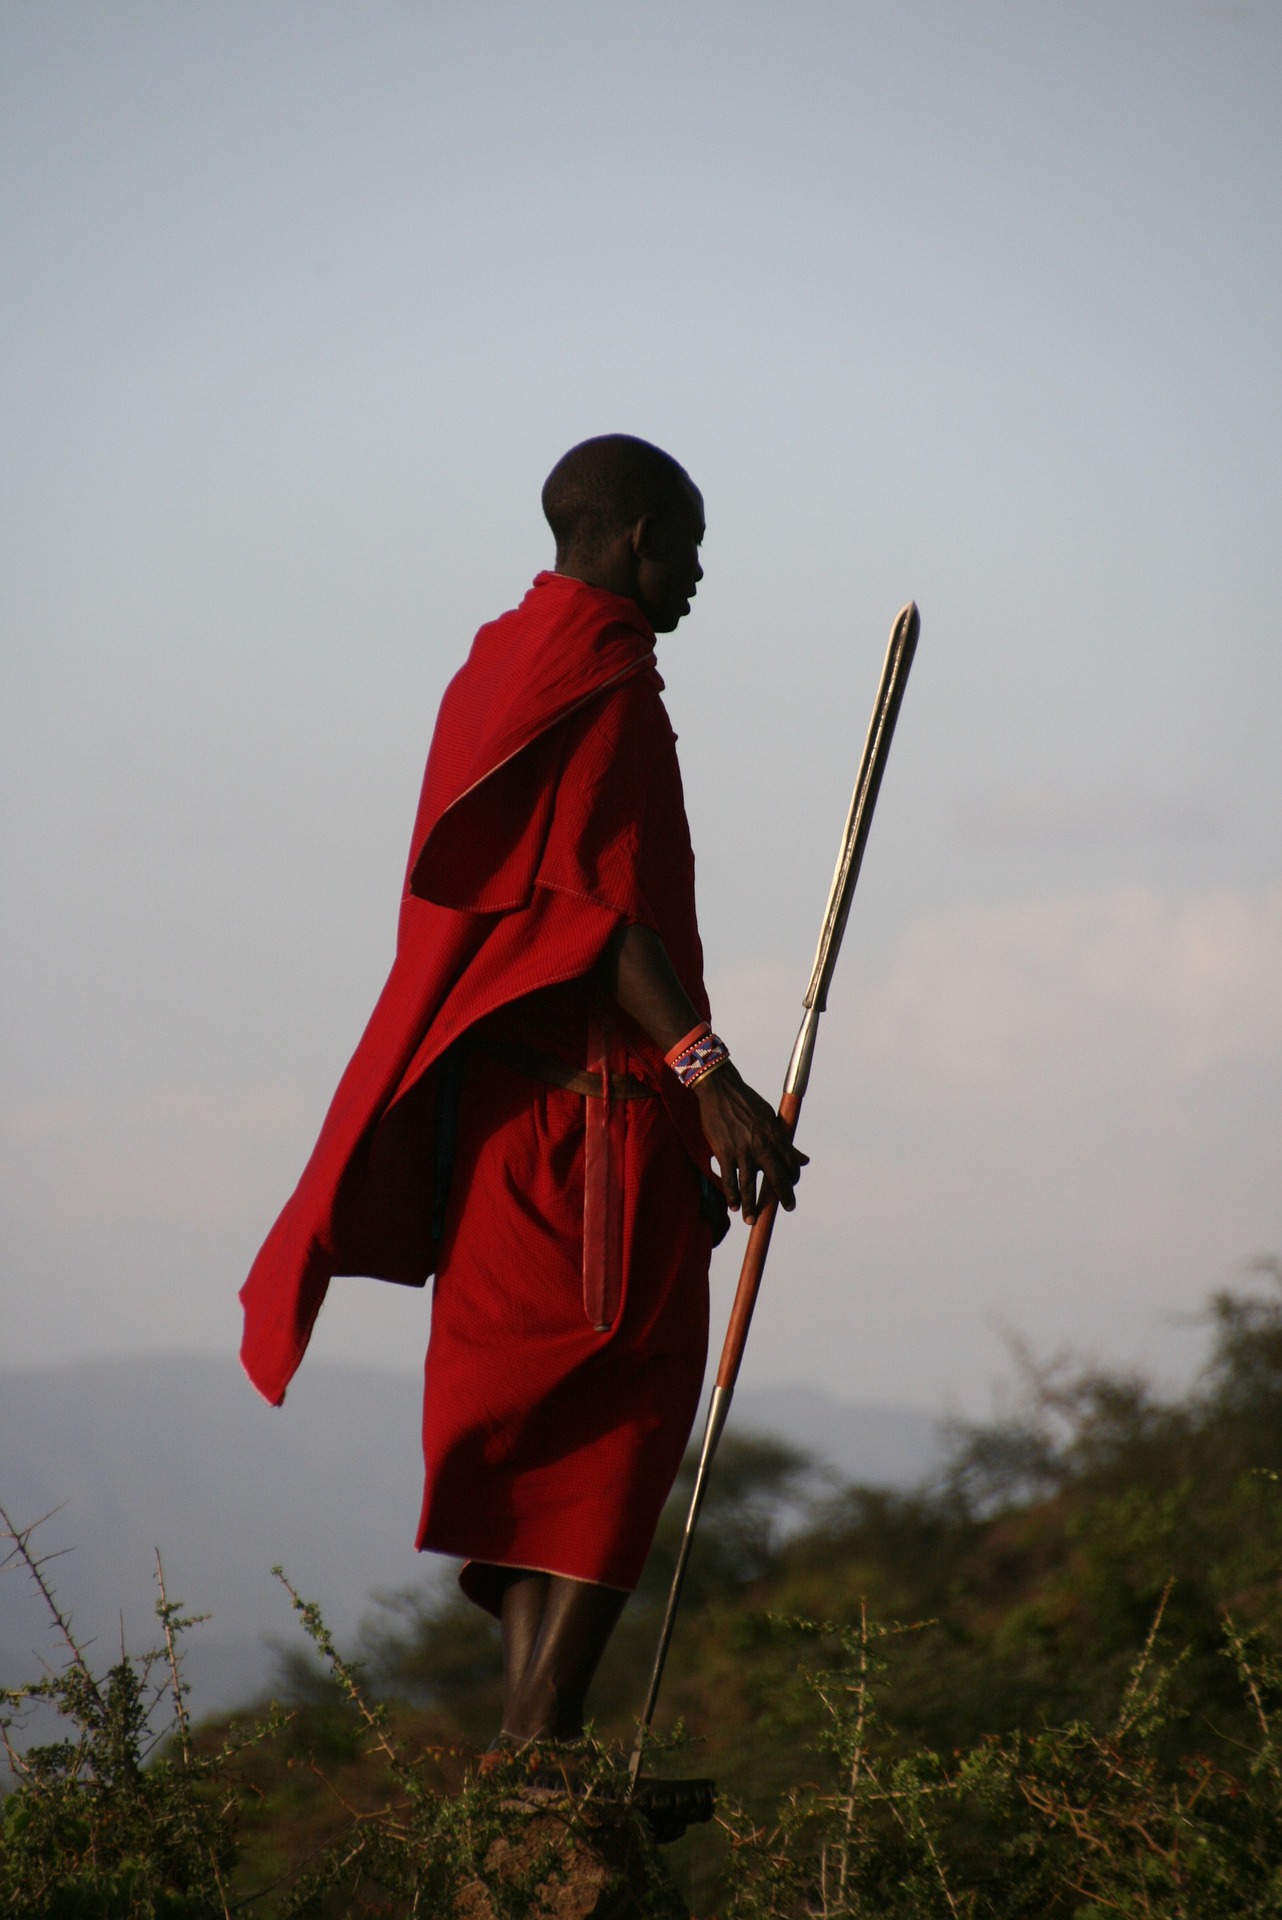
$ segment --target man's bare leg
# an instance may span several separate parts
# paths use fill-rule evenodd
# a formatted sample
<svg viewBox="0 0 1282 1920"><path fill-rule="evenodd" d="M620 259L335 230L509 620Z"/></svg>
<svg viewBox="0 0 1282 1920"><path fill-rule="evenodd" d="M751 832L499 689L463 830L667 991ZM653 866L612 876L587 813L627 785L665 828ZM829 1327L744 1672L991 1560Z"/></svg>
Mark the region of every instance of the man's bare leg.
<svg viewBox="0 0 1282 1920"><path fill-rule="evenodd" d="M502 1735L505 1744L541 1739L566 1740L581 1735L587 1691L628 1596L623 1591L553 1575L517 1572L506 1586L500 1603L504 1645L504 1707Z"/></svg>
<svg viewBox="0 0 1282 1920"><path fill-rule="evenodd" d="M508 1576L499 1602L503 1649L503 1676L504 1716L515 1698L537 1642L551 1577L548 1573L512 1569Z"/></svg>
<svg viewBox="0 0 1282 1920"><path fill-rule="evenodd" d="M586 1693L628 1595L618 1590L532 1571L507 1570L499 1604L504 1646L504 1710L502 1731L490 1752L512 1751L537 1740L570 1740L582 1733ZM678 1839L691 1824L712 1819L716 1793L712 1780L658 1780L641 1778L632 1797L634 1808L646 1818L657 1840Z"/></svg>

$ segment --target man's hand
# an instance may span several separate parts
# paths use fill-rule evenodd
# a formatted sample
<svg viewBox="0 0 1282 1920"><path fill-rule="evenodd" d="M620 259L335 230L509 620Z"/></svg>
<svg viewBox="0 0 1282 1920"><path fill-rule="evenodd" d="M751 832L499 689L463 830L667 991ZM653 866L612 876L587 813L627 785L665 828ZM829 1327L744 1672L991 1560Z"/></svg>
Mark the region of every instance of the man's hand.
<svg viewBox="0 0 1282 1920"><path fill-rule="evenodd" d="M732 1062L727 1061L694 1086L704 1135L720 1166L728 1204L751 1226L760 1212L757 1183L759 1174L787 1211L795 1206L794 1187L808 1156L796 1151L771 1105L745 1083ZM601 966L602 981L621 1006L665 1053L698 1024L700 1018L674 971L661 939L652 929L636 924L621 928Z"/></svg>
<svg viewBox="0 0 1282 1920"><path fill-rule="evenodd" d="M746 1224L752 1225L771 1191L786 1211L795 1208L795 1184L808 1157L795 1148L772 1106L745 1082L732 1062L726 1062L695 1085L694 1092L699 1104L702 1129L720 1168L728 1205L741 1211ZM757 1184L758 1174L764 1176L759 1202Z"/></svg>

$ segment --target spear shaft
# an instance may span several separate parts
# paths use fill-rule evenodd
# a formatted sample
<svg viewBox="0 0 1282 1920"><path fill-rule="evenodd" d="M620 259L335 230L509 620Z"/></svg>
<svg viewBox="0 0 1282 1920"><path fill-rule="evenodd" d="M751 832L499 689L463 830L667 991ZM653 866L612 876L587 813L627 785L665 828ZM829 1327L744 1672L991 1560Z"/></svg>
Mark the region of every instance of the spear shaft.
<svg viewBox="0 0 1282 1920"><path fill-rule="evenodd" d="M778 1113L790 1139L794 1134L809 1079L819 1023L837 961L898 714L917 643L920 624L916 603L908 602L894 622L825 911L812 972L803 1003L805 1009L786 1075ZM767 1198L751 1229L710 1404L691 1499L661 1628L648 1691L629 1764L630 1788L636 1785L646 1738L653 1719L695 1533L713 1461L727 1419L766 1262L778 1207L776 1198Z"/></svg>

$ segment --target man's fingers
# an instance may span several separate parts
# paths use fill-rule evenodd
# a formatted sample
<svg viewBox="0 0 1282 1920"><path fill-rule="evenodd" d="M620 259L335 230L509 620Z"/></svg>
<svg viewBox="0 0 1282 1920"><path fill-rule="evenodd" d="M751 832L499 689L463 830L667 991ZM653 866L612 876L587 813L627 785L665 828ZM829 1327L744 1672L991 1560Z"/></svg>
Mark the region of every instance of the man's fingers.
<svg viewBox="0 0 1282 1920"><path fill-rule="evenodd" d="M765 1171L771 1187L781 1206L788 1212L795 1208L795 1175L787 1163L780 1156L773 1156Z"/></svg>
<svg viewBox="0 0 1282 1920"><path fill-rule="evenodd" d="M770 1180L783 1205L790 1210L794 1203L793 1191L803 1166L808 1163L808 1157L797 1149L781 1126L776 1126L775 1137L769 1144L763 1162Z"/></svg>
<svg viewBox="0 0 1282 1920"><path fill-rule="evenodd" d="M721 1124L708 1130L722 1137L714 1149L721 1171L726 1201L731 1210L740 1211L746 1224L751 1225L774 1196L787 1212L796 1207L794 1190L802 1168L809 1163L808 1156L795 1147L773 1109L749 1088L746 1103L732 1098Z"/></svg>
<svg viewBox="0 0 1282 1920"><path fill-rule="evenodd" d="M786 1211L795 1209L794 1189L799 1167L794 1165L794 1156L786 1139L779 1145L767 1139L756 1142L741 1162L739 1178L743 1201L743 1217L749 1225L765 1207L768 1197L774 1196ZM757 1186L758 1174L761 1182L759 1195Z"/></svg>
<svg viewBox="0 0 1282 1920"><path fill-rule="evenodd" d="M758 1170L751 1157L745 1155L740 1165L738 1178L742 1201L744 1219L749 1222L755 1220L758 1211L757 1200L757 1174Z"/></svg>

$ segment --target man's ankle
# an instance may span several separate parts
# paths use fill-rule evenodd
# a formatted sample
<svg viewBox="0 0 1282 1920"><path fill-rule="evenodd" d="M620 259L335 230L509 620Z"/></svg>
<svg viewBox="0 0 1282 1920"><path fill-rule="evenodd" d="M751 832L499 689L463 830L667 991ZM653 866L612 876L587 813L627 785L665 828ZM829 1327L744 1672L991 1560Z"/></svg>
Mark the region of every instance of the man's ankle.
<svg viewBox="0 0 1282 1920"><path fill-rule="evenodd" d="M506 1742L525 1744L540 1740L560 1742L578 1739L583 1735L582 1702L565 1698L553 1681L539 1683L529 1694L522 1688L504 1716L500 1737Z"/></svg>

